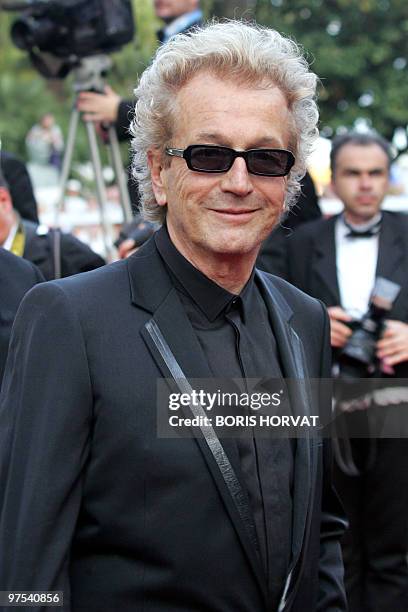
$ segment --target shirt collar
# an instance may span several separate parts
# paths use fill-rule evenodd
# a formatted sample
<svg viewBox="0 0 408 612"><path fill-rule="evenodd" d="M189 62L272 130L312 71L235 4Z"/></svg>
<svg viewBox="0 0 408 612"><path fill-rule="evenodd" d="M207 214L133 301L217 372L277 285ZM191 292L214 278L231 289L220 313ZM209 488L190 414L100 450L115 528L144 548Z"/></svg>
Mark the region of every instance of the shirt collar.
<svg viewBox="0 0 408 612"><path fill-rule="evenodd" d="M162 29L159 32L161 42L165 43L171 38L177 34L183 32L188 29L194 24L202 20L203 14L199 8L193 11L182 15L173 20Z"/></svg>
<svg viewBox="0 0 408 612"><path fill-rule="evenodd" d="M192 265L177 249L172 242L168 233L167 226L163 227L155 233L154 237L157 248L164 262L181 287L190 297L210 321L212 322L225 311L225 313L238 308L244 323L249 315L253 294L255 269L253 270L250 278L238 297L217 284Z"/></svg>

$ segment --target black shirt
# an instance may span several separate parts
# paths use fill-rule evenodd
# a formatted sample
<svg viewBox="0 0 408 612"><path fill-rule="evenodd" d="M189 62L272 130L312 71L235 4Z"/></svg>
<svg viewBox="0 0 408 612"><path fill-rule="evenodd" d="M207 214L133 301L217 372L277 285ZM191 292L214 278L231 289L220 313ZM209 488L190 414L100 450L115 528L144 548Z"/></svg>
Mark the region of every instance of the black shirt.
<svg viewBox="0 0 408 612"><path fill-rule="evenodd" d="M155 235L156 246L167 268L214 377L218 379L248 378L281 379L282 374L276 342L270 323L267 309L257 284L254 271L240 295L232 294L209 279L182 256L171 241L166 227L162 227ZM243 481L247 490L253 514L262 557L273 599L278 598L286 575L290 557L292 522L293 450L290 440L256 438L247 436L236 439Z"/></svg>

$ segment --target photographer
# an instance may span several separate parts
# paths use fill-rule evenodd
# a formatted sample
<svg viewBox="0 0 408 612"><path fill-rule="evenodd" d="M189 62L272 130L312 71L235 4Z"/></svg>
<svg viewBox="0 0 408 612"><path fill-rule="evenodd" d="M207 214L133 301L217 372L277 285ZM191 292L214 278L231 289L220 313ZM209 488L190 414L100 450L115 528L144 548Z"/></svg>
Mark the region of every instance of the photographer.
<svg viewBox="0 0 408 612"><path fill-rule="evenodd" d="M362 319L367 312L376 278L382 277L398 285L399 292L388 315L384 331L375 346L375 357L383 376L408 377L408 277L408 217L402 214L381 211L381 206L388 189L391 157L388 143L376 134L349 133L334 140L331 155L333 189L344 205L344 213L333 218L311 222L300 228L289 241L289 280L304 291L324 302L328 308L331 324L331 343L336 358L353 335L353 327L361 327ZM408 610L407 533L408 491L408 441L404 439L376 439L376 456L369 461L369 440L352 439L351 448L359 466L365 466L359 475L350 476L337 469L336 484L350 521L350 529L343 542L347 587L351 612L378 612L390 607L395 612Z"/></svg>
<svg viewBox="0 0 408 612"><path fill-rule="evenodd" d="M130 113L133 113L134 100L123 100L110 86L106 86L104 93L86 92L81 92L78 97L77 108L84 113L84 119L102 124L114 123L120 140L129 138ZM165 43L174 35L187 31L202 23L202 13L199 7L199 0L154 0L154 8L156 16L164 22L164 27L157 32L159 42Z"/></svg>

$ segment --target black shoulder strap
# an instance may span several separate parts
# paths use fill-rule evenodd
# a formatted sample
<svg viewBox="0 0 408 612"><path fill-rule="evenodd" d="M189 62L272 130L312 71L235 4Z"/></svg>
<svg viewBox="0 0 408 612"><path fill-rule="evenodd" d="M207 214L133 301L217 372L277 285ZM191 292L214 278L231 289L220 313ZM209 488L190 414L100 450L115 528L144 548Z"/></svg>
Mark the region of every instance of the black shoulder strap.
<svg viewBox="0 0 408 612"><path fill-rule="evenodd" d="M207 419L200 418L199 421L205 423L200 428L204 438L215 460L251 542L259 554L259 546L251 509L243 489L216 433L211 425L206 425ZM181 393L186 393L191 396L193 390L155 321L152 319L146 323L145 327L171 374ZM205 411L201 405L190 404L189 407L194 416L206 417Z"/></svg>

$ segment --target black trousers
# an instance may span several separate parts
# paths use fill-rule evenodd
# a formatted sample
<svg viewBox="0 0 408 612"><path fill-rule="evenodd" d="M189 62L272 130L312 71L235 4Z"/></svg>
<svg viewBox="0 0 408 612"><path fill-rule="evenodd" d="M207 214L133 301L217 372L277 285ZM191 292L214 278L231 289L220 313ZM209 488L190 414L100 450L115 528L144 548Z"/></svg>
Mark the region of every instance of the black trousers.
<svg viewBox="0 0 408 612"><path fill-rule="evenodd" d="M357 465L363 472L358 476L347 476L335 465L334 481L350 523L350 527L342 541L345 568L345 580L350 612L408 612L408 570L407 561L408 539L408 439L382 439L374 440L364 439L351 440L353 456ZM370 455L373 460L368 470L363 470ZM375 443L375 453L373 458L372 447Z"/></svg>

